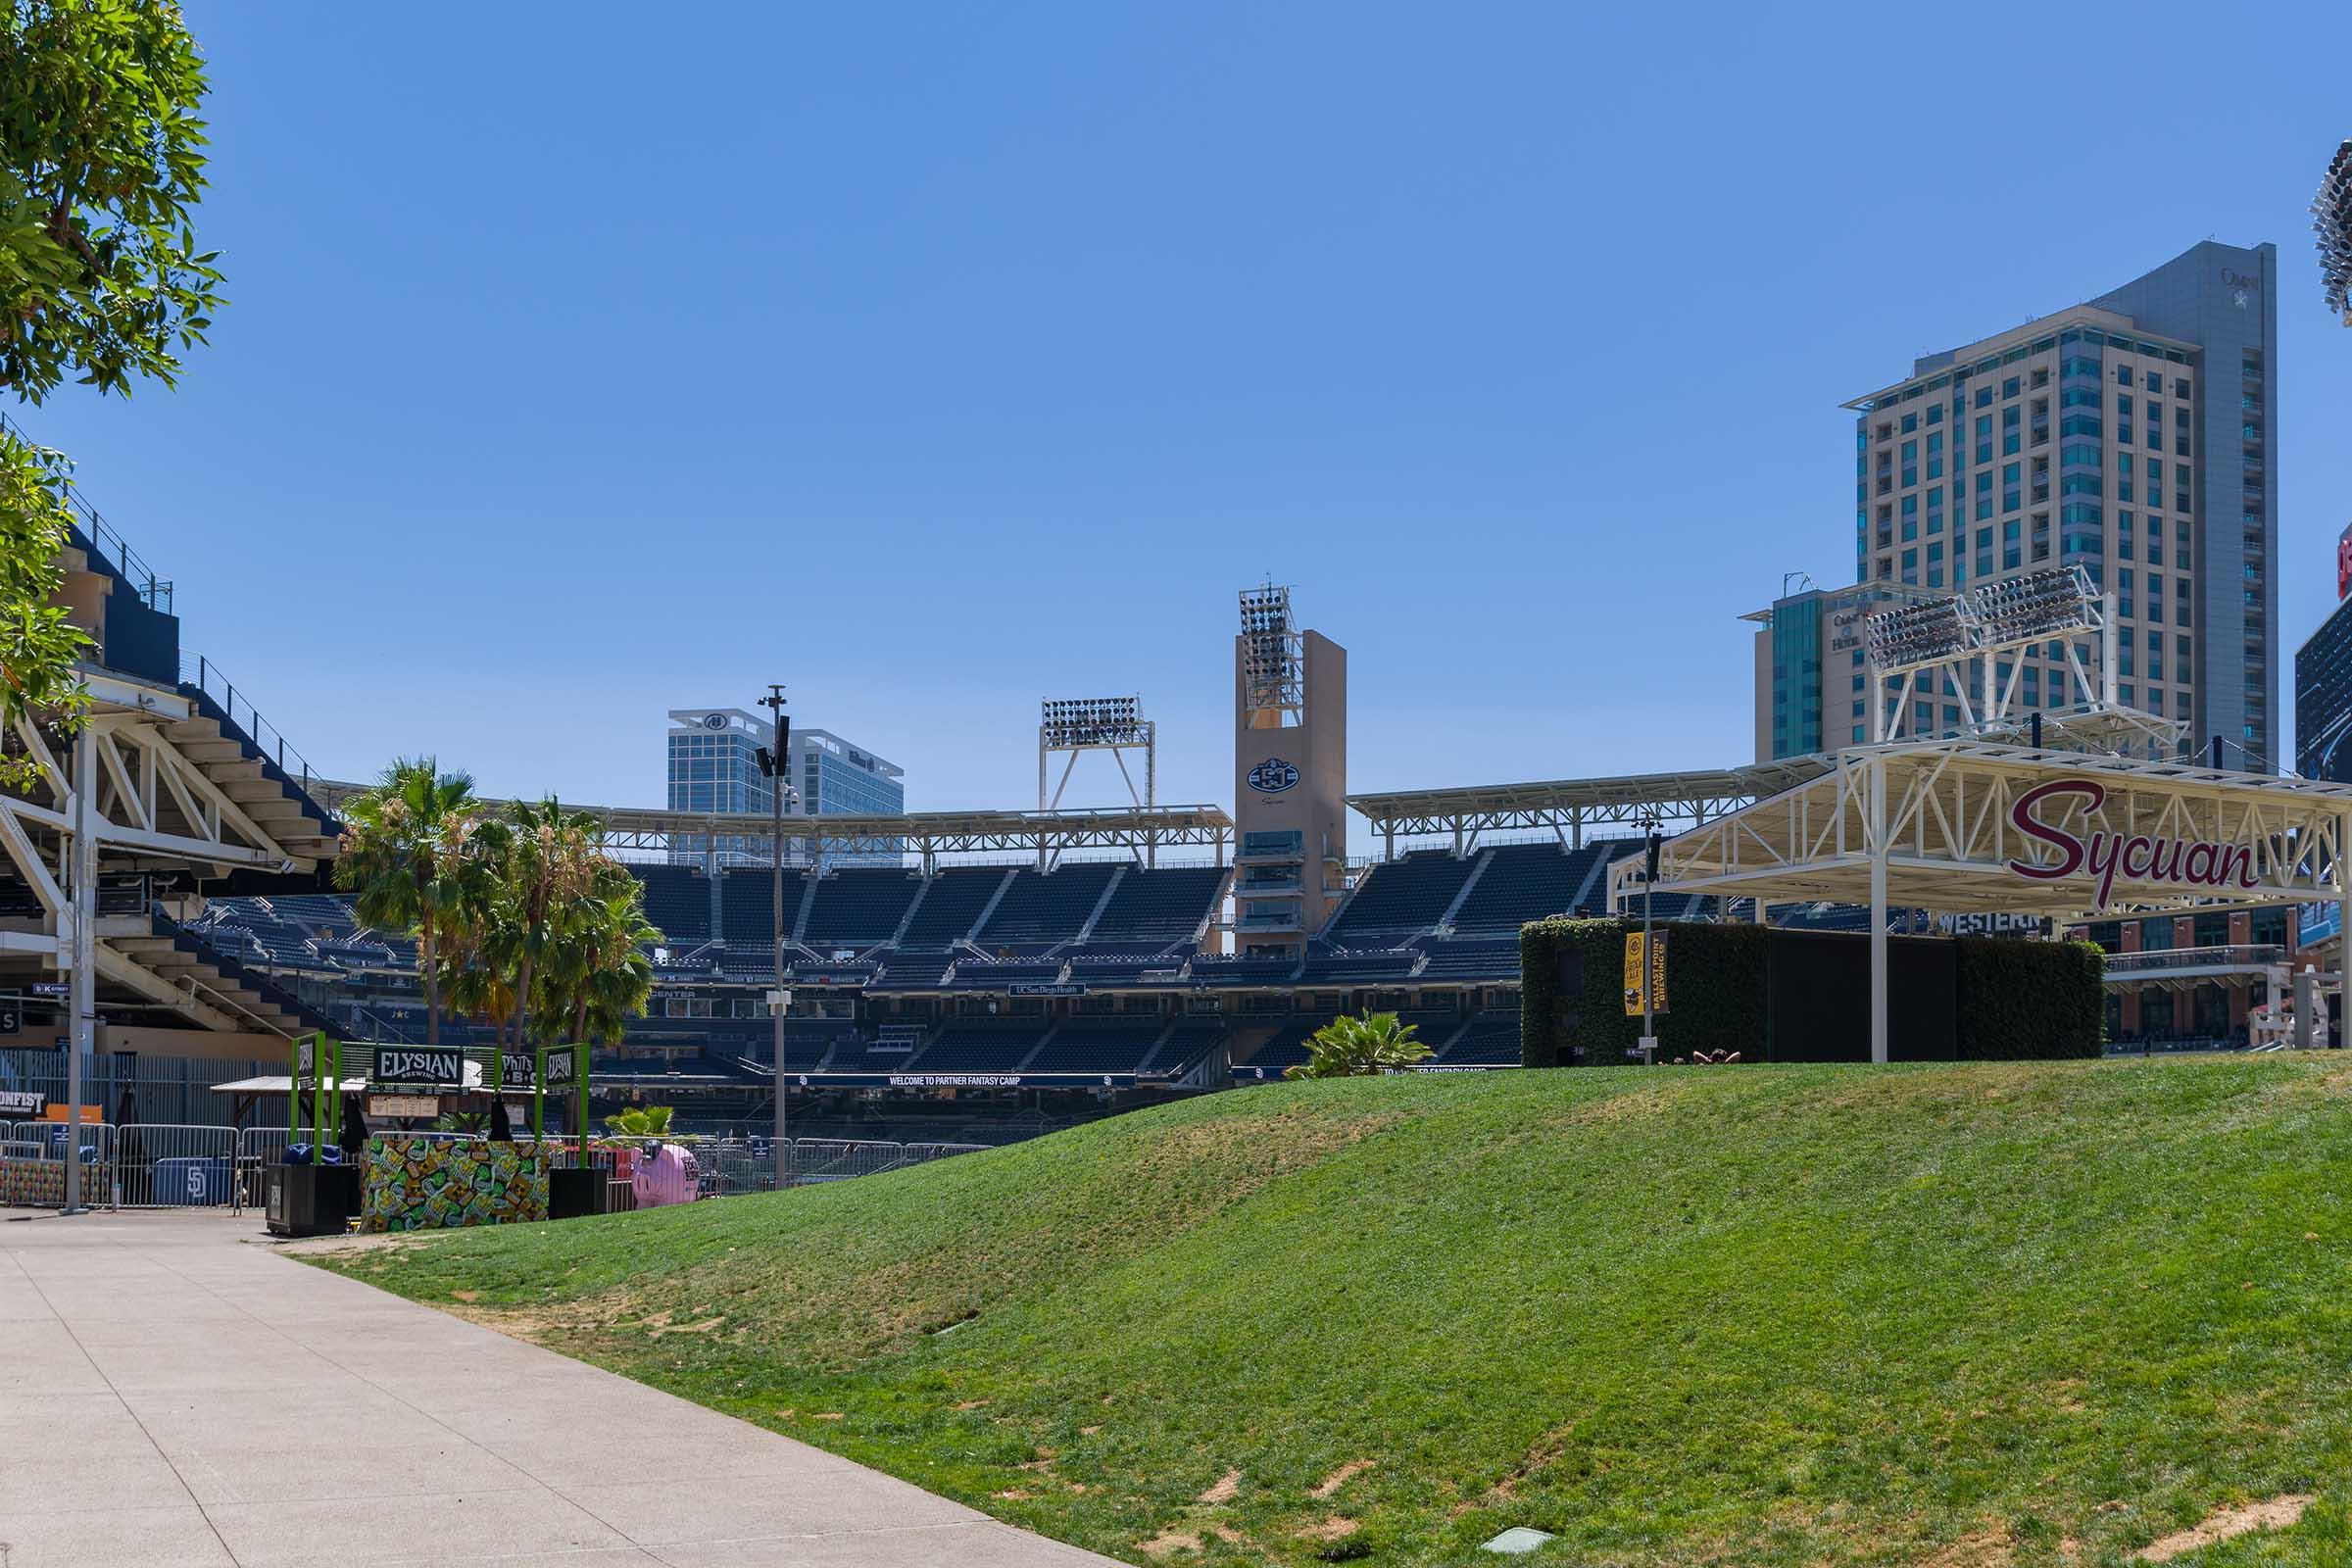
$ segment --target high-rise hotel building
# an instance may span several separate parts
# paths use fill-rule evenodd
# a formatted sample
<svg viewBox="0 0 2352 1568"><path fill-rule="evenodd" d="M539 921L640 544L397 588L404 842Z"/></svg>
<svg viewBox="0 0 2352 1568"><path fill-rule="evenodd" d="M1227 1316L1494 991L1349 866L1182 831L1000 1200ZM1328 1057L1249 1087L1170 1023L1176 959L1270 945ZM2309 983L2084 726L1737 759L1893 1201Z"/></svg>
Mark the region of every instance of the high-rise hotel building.
<svg viewBox="0 0 2352 1568"><path fill-rule="evenodd" d="M2208 241L2098 299L1914 364L1908 376L1845 405L1856 412L1857 581L1924 590L1956 589L2046 566L2079 564L2115 597L2119 619L2118 698L2124 705L2183 722L2197 749L2221 736L2226 765L2269 771L2278 767L2276 447L2276 248L2268 243L2247 250ZM1823 733L1829 747L1865 739L1860 647L1823 661ZM2072 700L2058 643L2025 658L2023 707L2064 708ZM1850 726L1836 722L1848 676L1853 686ZM1913 732L1941 726L1913 714Z"/></svg>

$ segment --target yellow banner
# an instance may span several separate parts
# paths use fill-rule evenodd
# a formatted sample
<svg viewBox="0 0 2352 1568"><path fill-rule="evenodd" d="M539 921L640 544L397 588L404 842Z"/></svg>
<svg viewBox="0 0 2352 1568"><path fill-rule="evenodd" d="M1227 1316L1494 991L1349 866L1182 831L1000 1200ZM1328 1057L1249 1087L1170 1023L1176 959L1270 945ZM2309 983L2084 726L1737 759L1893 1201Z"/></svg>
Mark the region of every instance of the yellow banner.
<svg viewBox="0 0 2352 1568"><path fill-rule="evenodd" d="M1648 973L1650 1011L1660 1015L1668 1010L1667 980L1667 933L1662 930L1652 933L1645 961L1643 933L1637 930L1627 932L1625 940L1623 990L1626 1016L1640 1016L1645 1011L1642 979L1645 968Z"/></svg>

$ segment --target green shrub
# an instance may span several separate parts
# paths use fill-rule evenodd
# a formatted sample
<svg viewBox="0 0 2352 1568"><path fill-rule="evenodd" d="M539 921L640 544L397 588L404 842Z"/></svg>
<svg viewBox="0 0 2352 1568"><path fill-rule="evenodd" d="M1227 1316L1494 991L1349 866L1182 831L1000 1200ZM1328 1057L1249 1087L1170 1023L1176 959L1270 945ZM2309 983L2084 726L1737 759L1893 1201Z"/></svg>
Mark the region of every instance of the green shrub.
<svg viewBox="0 0 2352 1568"><path fill-rule="evenodd" d="M2101 1054L2104 1033L2103 952L2085 942L2051 943L1984 938L1957 938L1958 1054L1962 1059L2044 1059L2096 1057Z"/></svg>
<svg viewBox="0 0 2352 1568"><path fill-rule="evenodd" d="M2092 945L1990 938L1956 938L1956 1054L1963 1059L2090 1057L2100 1054L2103 1031L2103 955ZM1622 1065L1640 1039L1641 1018L1625 1014L1622 999L1624 942L1639 921L1551 917L1521 928L1523 1066ZM1669 1010L1656 1022L1661 1058L1730 1050L1752 1061L1777 1059L1768 1034L1768 930L1751 924L1677 922L1667 926ZM1563 956L1573 951L1583 956L1583 996L1564 995L1560 973Z"/></svg>
<svg viewBox="0 0 2352 1568"><path fill-rule="evenodd" d="M1552 917L1521 928L1524 1066L1623 1065L1640 1041L1642 1017L1624 1013L1622 983L1626 934L1640 929L1639 921ZM1656 928L1666 935L1668 1010L1656 1021L1660 1050L1666 1057L1701 1051L1739 1051L1753 1058L1765 1037L1765 929L1752 924L1678 922ZM1559 971L1563 955L1571 949L1582 952L1585 983L1582 1000L1561 995Z"/></svg>

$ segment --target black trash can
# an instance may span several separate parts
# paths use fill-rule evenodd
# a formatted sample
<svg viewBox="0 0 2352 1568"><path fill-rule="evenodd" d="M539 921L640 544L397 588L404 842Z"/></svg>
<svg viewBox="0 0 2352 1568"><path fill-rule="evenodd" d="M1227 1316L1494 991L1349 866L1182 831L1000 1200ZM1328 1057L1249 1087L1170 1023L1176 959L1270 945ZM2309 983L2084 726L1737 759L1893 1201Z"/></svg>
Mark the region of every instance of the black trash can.
<svg viewBox="0 0 2352 1568"><path fill-rule="evenodd" d="M607 1213L611 1173L601 1167L583 1168L560 1168L550 1171L549 1218L560 1219Z"/></svg>
<svg viewBox="0 0 2352 1568"><path fill-rule="evenodd" d="M273 1235L298 1237L342 1234L360 1206L360 1169L343 1165L278 1165L265 1168L265 1216L268 1230Z"/></svg>

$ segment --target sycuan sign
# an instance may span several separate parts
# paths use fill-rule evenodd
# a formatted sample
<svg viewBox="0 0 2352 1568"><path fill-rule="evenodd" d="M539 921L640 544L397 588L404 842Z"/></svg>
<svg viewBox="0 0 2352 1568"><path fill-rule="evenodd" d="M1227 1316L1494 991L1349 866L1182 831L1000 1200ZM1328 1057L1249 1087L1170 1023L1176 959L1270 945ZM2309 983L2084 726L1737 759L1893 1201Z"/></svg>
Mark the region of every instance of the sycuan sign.
<svg viewBox="0 0 2352 1568"><path fill-rule="evenodd" d="M2080 799L2085 819L2099 811L2108 796L2104 785L2089 779L2060 779L2021 793L2011 806L2010 822L2025 836L2056 851L2056 859L2037 862L2012 858L2007 869L2020 876L2043 882L2084 876L2096 879L2096 907L2105 907L2116 880L2221 889L2250 890L2259 884L2250 848L2205 840L2095 829L2085 837L2035 812L2044 802Z"/></svg>

